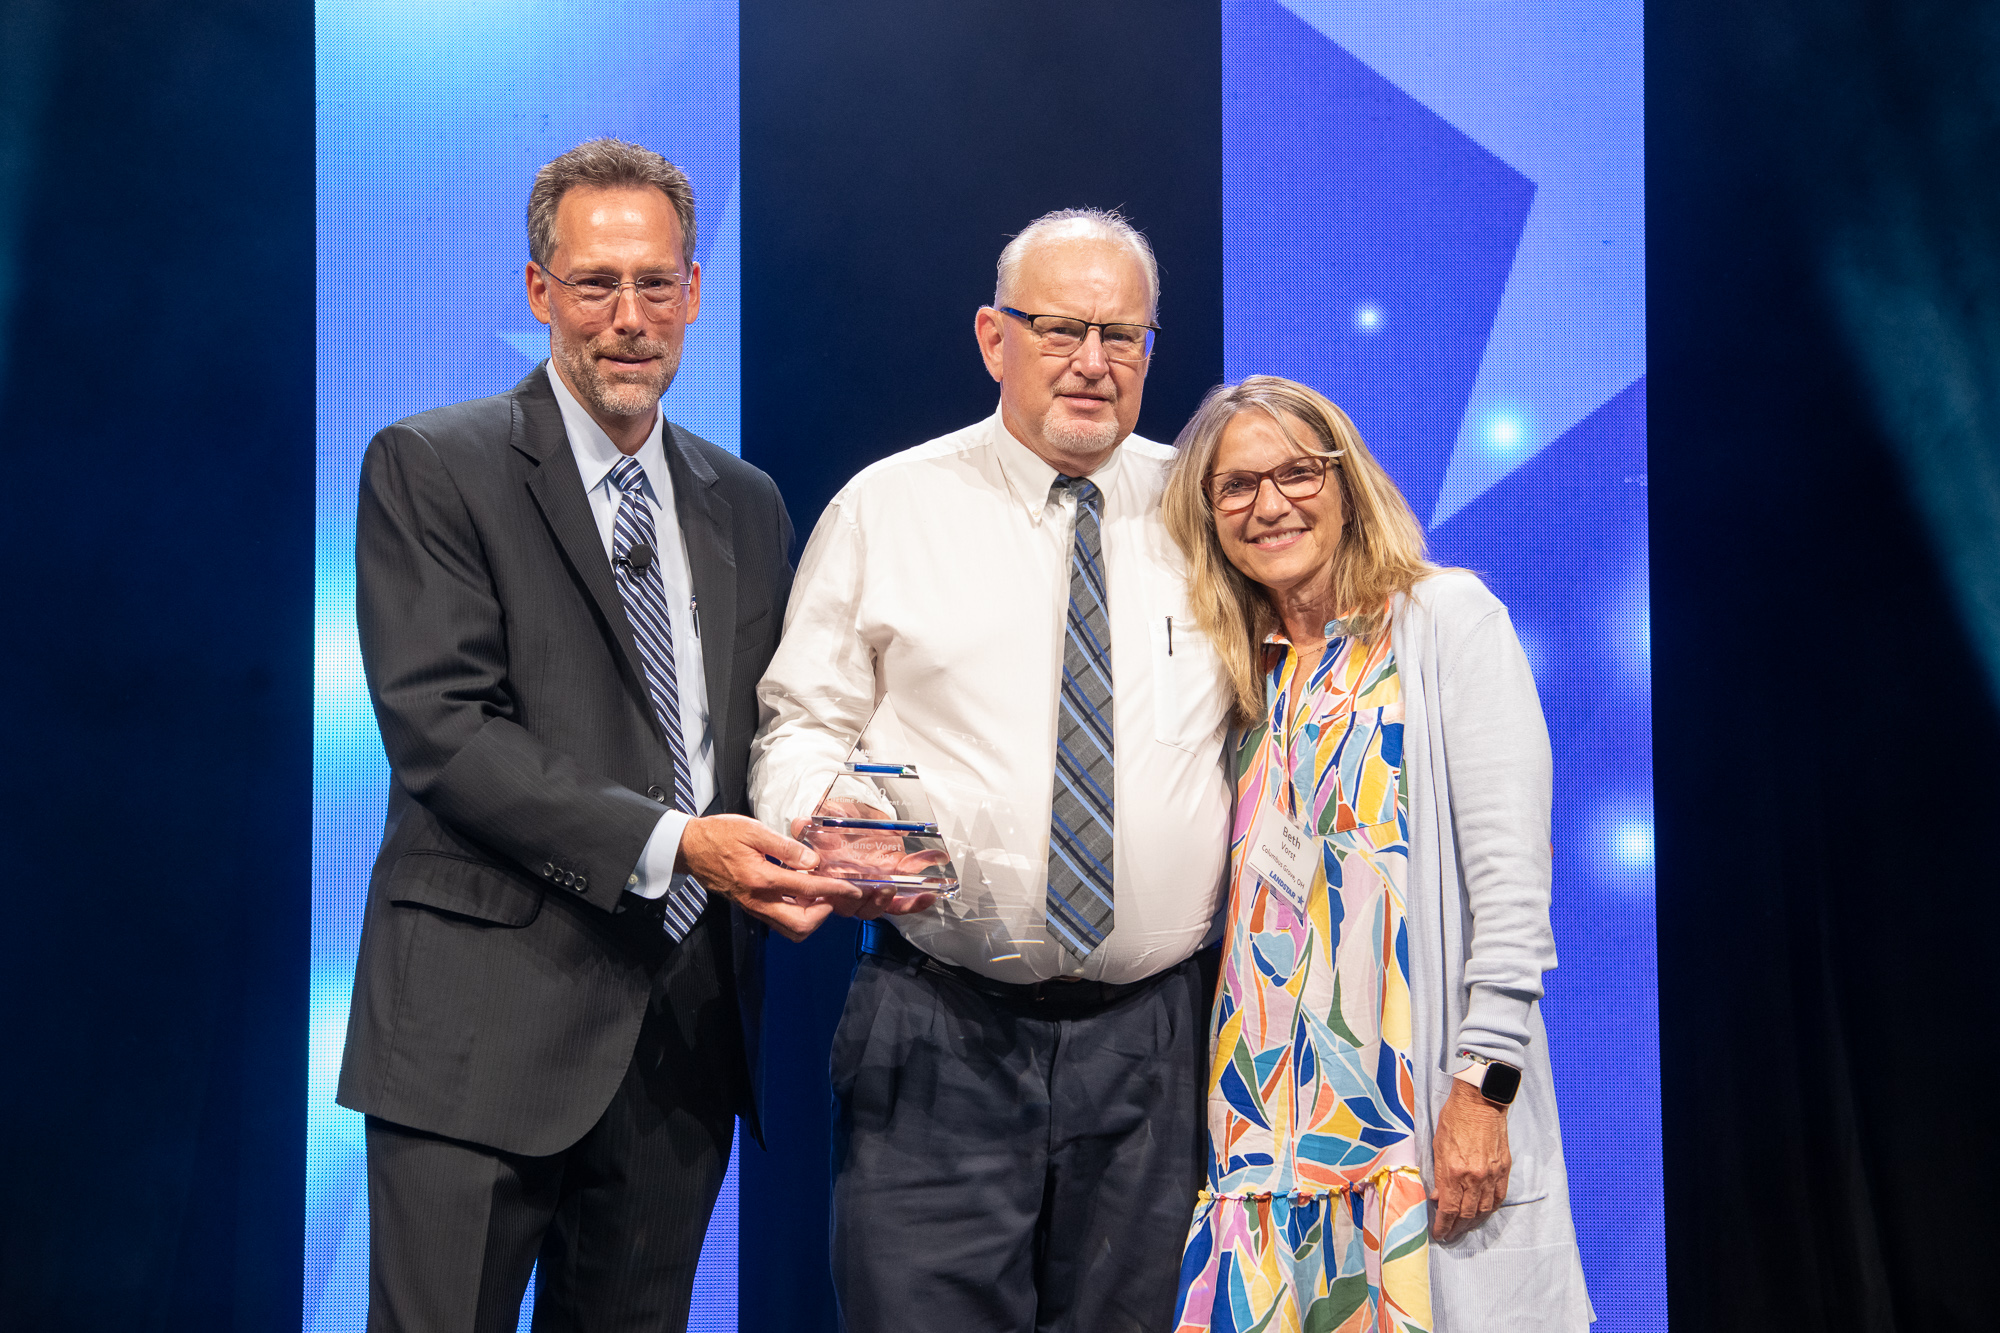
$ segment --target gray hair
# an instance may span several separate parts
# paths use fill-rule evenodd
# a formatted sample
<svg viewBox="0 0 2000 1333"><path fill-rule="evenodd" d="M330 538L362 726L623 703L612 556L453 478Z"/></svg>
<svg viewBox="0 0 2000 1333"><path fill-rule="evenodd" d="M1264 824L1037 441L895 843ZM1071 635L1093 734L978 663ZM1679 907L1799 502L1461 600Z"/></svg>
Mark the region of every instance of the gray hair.
<svg viewBox="0 0 2000 1333"><path fill-rule="evenodd" d="M1073 240L1102 240L1126 247L1139 261L1146 278L1149 318L1157 318L1159 298L1158 265L1151 247L1145 236L1116 209L1069 208L1052 211L1034 220L1008 243L998 258L994 307L1011 304L1011 292L1018 280L1020 268L1027 252L1036 245Z"/></svg>
<svg viewBox="0 0 2000 1333"><path fill-rule="evenodd" d="M676 210L682 234L683 264L691 264L695 250L696 226L694 195L686 175L661 155L643 146L609 137L582 142L542 167L535 176L525 213L531 260L545 267L557 246L556 217L561 198L572 188L658 188Z"/></svg>

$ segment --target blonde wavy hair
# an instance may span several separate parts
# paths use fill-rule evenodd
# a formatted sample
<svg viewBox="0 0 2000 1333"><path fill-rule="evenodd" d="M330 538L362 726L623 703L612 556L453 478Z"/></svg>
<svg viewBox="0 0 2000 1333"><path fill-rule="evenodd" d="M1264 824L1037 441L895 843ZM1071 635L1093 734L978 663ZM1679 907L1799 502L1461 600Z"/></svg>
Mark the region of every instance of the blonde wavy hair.
<svg viewBox="0 0 2000 1333"><path fill-rule="evenodd" d="M1261 646L1269 633L1282 627L1274 602L1264 587L1245 576L1226 558L1204 490L1227 425L1242 411L1267 413L1290 443L1304 454L1330 459L1341 500L1342 532L1331 562L1335 600L1352 634L1369 643L1388 628L1388 600L1439 570L1427 558L1423 532L1402 493L1367 448L1350 418L1336 405L1306 385L1274 376L1254 376L1212 390L1180 433L1162 504L1166 526L1188 561L1189 603L1198 625L1218 651L1236 696L1236 721L1248 724L1265 709Z"/></svg>

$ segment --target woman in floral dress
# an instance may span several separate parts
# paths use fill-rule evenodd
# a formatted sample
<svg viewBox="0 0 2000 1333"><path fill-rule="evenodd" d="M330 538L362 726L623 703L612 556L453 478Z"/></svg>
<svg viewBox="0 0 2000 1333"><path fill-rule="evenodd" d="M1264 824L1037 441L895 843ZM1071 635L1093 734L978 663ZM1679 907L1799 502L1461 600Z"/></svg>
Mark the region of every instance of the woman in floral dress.
<svg viewBox="0 0 2000 1333"><path fill-rule="evenodd" d="M1211 1166L1184 1252L1177 1330L1445 1333L1475 1329L1584 1329L1591 1319L1571 1223L1539 1001L1542 972L1555 964L1548 922L1549 749L1533 681L1503 607L1472 575L1431 566L1409 506L1339 409L1303 384L1258 376L1213 392L1181 435L1165 502L1168 525L1188 558L1191 612L1229 669L1238 697L1229 917L1213 1024L1209 1111Z"/></svg>

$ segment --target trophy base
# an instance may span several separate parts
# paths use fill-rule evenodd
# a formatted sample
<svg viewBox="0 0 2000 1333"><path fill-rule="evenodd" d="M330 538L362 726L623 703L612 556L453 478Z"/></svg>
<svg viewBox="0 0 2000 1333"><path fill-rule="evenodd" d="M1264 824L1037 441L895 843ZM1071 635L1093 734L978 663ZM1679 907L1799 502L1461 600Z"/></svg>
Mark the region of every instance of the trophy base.
<svg viewBox="0 0 2000 1333"><path fill-rule="evenodd" d="M808 820L801 839L820 853L821 863L815 873L864 888L888 890L902 897L931 893L941 899L954 898L962 887L937 826L929 821L866 818L840 815L817 815Z"/></svg>
<svg viewBox="0 0 2000 1333"><path fill-rule="evenodd" d="M866 877L835 872L821 872L832 878L864 888L890 889L902 896L911 896L918 893L934 894L941 899L955 898L961 887L957 879L943 879L920 876L888 876Z"/></svg>

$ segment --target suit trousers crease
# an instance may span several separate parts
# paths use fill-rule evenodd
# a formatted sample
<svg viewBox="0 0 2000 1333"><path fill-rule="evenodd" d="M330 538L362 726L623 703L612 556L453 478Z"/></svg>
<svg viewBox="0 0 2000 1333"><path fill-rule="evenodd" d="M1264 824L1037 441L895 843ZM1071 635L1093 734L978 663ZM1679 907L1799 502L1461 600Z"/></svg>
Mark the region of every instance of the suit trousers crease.
<svg viewBox="0 0 2000 1333"><path fill-rule="evenodd" d="M739 1025L726 971L729 942L728 908L712 899L696 930L664 954L630 1063L607 1108L576 1144L546 1157L512 1154L367 1117L366 1126L371 1233L369 1333L514 1333L529 1276L539 1262L534 1329L539 1333L654 1333L685 1328L702 1243L728 1162L741 1083ZM656 911L622 913L619 930L658 929Z"/></svg>
<svg viewBox="0 0 2000 1333"><path fill-rule="evenodd" d="M1206 953L1177 964L1137 991L1083 1017L1047 1019L915 962L871 955L860 958L833 1047L834 1133L833 1272L843 1325L855 1333L1152 1333L1170 1326L1183 1244L1205 1169L1202 1096L1212 976Z"/></svg>

